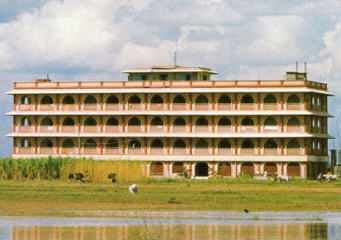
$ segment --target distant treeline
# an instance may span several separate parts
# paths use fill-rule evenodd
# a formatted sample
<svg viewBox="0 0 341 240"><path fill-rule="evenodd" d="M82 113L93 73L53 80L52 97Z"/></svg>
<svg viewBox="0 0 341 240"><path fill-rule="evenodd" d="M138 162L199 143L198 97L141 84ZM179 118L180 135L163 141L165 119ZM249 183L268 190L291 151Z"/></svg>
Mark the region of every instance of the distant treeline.
<svg viewBox="0 0 341 240"><path fill-rule="evenodd" d="M14 159L12 158L0 159L0 179L5 180L53 180L51 179L67 180L69 173L74 173L79 172L84 174L88 171L91 181L102 182L111 181L106 177L111 173L116 173L118 180L124 182L144 180L147 175L147 166L146 162L134 161L101 161L90 159L64 158L58 157L49 157L47 158L36 158Z"/></svg>

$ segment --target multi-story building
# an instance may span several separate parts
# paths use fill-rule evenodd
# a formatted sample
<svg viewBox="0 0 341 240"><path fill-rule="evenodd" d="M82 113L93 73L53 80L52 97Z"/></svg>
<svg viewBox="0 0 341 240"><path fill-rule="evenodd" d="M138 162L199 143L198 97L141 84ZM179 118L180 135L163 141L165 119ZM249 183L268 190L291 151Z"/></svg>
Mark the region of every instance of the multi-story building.
<svg viewBox="0 0 341 240"><path fill-rule="evenodd" d="M288 72L285 80L243 80L233 81L211 80L211 74L217 74L208 68L196 67L165 66L146 68L131 68L124 72L128 74L128 81L108 81L54 82L47 79L39 79L33 82L15 82L13 90L7 93L14 96L13 111L7 114L13 117L13 132L7 136L13 138L13 158L60 156L89 157L100 160L123 160L148 162L149 175L172 177L181 175L185 170L193 177L209 176L216 173L225 176L235 177L243 173L252 175L265 173L296 176L303 178L312 178L326 169L328 158L328 122L327 97L331 95L327 90L327 84L307 81L306 73Z"/></svg>

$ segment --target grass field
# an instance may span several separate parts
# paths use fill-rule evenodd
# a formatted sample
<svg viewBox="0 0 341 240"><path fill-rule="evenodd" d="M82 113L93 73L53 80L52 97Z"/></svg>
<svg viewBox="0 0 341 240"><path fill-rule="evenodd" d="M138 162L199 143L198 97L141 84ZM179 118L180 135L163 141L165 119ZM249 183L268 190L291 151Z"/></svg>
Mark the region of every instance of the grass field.
<svg viewBox="0 0 341 240"><path fill-rule="evenodd" d="M27 216L49 215L54 216L69 215L63 211L101 210L99 211L122 210L217 210L242 211L244 209L251 211L341 211L341 181L331 182L321 182L301 180L295 180L290 183L274 183L270 181L258 181L246 178L241 178L232 180L226 179L196 180L181 179L177 180L169 179L156 179L137 182L139 189L138 194L130 195L128 191L129 183L113 184L109 182L105 183L85 183L56 180L27 180L23 181L13 180L6 180L0 181L0 215Z"/></svg>

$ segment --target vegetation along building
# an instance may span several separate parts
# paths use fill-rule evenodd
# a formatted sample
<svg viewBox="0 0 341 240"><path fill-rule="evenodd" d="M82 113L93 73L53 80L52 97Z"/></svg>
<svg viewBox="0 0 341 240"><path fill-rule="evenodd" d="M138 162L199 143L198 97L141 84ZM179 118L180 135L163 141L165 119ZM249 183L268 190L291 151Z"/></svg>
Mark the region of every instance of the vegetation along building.
<svg viewBox="0 0 341 240"><path fill-rule="evenodd" d="M33 82L15 82L13 90L7 93L14 96L13 111L7 114L13 116L13 132L7 136L13 138L13 158L60 156L89 157L100 160L148 161L148 174L155 176L176 177L186 172L193 177L201 177L210 176L217 173L224 176L235 177L241 174L255 175L264 173L294 176L304 178L313 178L327 167L328 155L328 118L327 97L331 95L327 90L327 85L323 83L308 81L306 73L287 72L285 80L243 80L233 81L211 80L211 76L216 73L210 69L201 67L160 66L148 68L131 68L125 71L128 75L128 81L109 81L55 82L48 79L38 79Z"/></svg>

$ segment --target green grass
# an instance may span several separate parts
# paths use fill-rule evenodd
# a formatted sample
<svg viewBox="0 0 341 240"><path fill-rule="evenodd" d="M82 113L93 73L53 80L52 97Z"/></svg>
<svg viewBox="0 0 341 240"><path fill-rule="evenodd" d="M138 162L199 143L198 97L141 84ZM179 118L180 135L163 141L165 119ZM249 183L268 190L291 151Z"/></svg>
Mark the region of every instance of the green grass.
<svg viewBox="0 0 341 240"><path fill-rule="evenodd" d="M179 179L153 179L137 182L139 189L138 194L131 196L128 191L129 182L117 184L92 182L88 183L54 180L35 180L31 181L5 180L0 182L0 214L5 215L60 215L62 211L83 210L165 210L222 210L241 211L245 208L251 211L341 211L341 181L320 183L315 181L295 180L290 183L274 183L270 181L258 181L250 179L237 179L232 180L224 179L199 180Z"/></svg>

